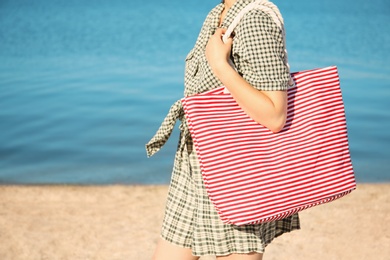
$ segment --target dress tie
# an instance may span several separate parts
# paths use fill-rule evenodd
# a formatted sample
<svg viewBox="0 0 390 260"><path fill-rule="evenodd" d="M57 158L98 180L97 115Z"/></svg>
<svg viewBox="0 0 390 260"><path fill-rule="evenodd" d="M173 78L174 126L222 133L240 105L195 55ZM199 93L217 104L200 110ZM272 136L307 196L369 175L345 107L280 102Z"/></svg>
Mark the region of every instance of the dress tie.
<svg viewBox="0 0 390 260"><path fill-rule="evenodd" d="M187 125L184 115L184 111L182 105L181 100L177 100L171 107L167 115L159 128L156 133L152 138L146 145L147 156L150 157L160 150L165 143L166 143L170 136L178 119L182 122L180 126L181 134L180 146L179 149L182 150L185 145L185 141L189 135L189 131Z"/></svg>

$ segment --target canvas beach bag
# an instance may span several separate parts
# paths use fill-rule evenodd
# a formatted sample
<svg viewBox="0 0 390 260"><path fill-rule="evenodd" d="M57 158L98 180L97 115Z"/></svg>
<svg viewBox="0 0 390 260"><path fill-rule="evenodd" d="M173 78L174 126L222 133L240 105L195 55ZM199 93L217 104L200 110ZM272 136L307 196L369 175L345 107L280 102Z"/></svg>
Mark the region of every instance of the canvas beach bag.
<svg viewBox="0 0 390 260"><path fill-rule="evenodd" d="M247 116L223 86L198 95L186 97L181 100L190 131L200 163L205 186L209 196L223 222L236 225L253 224L281 219L308 208L335 200L349 193L356 188L356 184L350 156L344 107L340 88L338 72L335 66L292 73L291 78L295 85L288 89L288 111L286 124L280 132L274 133ZM243 16L255 7L268 13L282 29L283 21L277 8L268 1L256 1L247 6L236 18L228 29L224 37L228 37Z"/></svg>

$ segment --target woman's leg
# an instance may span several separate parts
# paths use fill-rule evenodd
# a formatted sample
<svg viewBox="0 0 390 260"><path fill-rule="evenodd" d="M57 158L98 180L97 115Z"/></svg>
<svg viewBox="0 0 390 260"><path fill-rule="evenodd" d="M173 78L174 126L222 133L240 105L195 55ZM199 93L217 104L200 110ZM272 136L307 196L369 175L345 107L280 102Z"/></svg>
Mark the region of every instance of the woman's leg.
<svg viewBox="0 0 390 260"><path fill-rule="evenodd" d="M178 246L170 243L160 238L155 251L153 258L153 260L197 260L200 258L196 256L192 256L192 249L180 247Z"/></svg>
<svg viewBox="0 0 390 260"><path fill-rule="evenodd" d="M217 257L217 260L262 260L263 256L263 254L257 253L252 253L248 254L233 254L226 256L221 256Z"/></svg>

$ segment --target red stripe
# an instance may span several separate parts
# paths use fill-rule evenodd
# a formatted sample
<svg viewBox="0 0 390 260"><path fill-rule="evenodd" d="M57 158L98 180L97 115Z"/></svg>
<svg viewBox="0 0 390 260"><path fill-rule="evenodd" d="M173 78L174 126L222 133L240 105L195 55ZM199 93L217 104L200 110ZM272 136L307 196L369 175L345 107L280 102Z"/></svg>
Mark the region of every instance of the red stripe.
<svg viewBox="0 0 390 260"><path fill-rule="evenodd" d="M291 74L297 86L288 90L288 115L284 129L277 135L250 119L229 94L223 94L223 87L198 95L183 99L183 106L200 163L206 188L223 221L227 223L238 224L258 223L282 218L304 209L334 200L350 192L356 185L350 158L344 108L339 83L339 79L336 66Z"/></svg>

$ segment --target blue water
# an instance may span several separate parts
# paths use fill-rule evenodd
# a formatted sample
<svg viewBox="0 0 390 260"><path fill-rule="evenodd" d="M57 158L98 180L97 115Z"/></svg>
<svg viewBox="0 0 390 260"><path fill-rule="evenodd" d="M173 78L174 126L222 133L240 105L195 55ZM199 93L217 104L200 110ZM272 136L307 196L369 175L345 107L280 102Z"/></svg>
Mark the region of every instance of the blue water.
<svg viewBox="0 0 390 260"><path fill-rule="evenodd" d="M184 57L193 45L206 14L218 1L99 0L0 0L0 183L91 184L139 183L144 184L160 184L169 182L178 135L177 129L164 148L150 160L145 157L144 145L155 132L172 103L183 96ZM273 1L280 7L285 19L290 63L293 71L333 65L338 65L346 110L351 154L357 178L360 182L390 182L390 106L390 33L388 27L390 23L390 3L386 0L374 0L284 1Z"/></svg>

